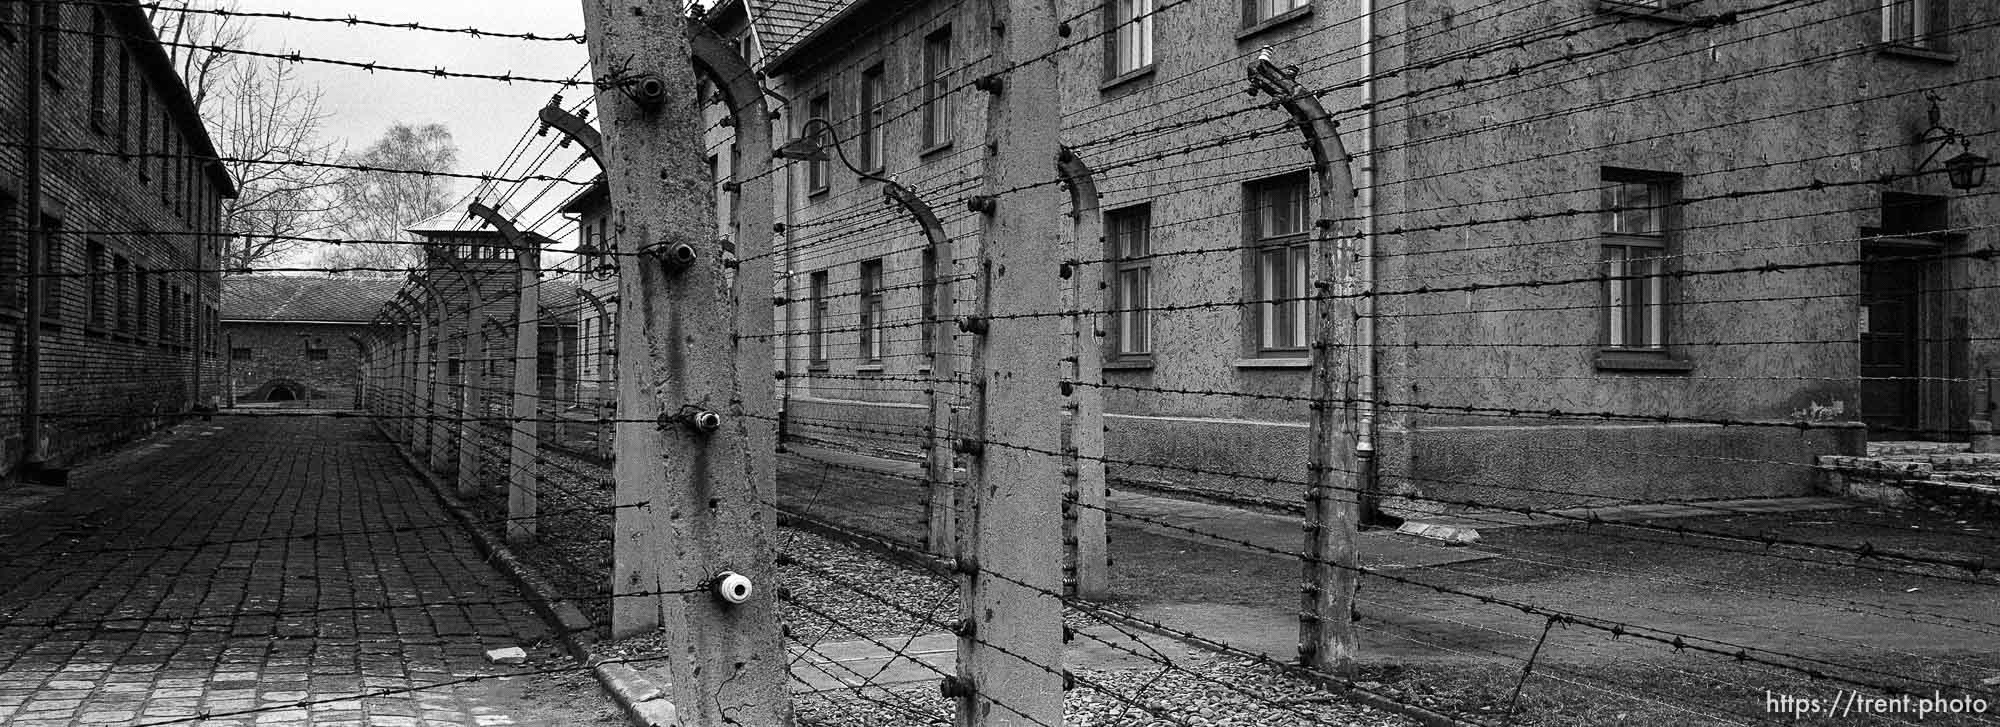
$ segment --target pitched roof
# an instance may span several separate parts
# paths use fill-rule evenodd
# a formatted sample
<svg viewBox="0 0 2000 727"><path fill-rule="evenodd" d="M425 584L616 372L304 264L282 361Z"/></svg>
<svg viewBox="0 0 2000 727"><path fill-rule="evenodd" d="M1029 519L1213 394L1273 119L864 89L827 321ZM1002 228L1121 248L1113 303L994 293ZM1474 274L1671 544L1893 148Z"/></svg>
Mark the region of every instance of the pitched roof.
<svg viewBox="0 0 2000 727"><path fill-rule="evenodd" d="M399 278L336 277L262 275L235 275L222 278L220 319L227 321L307 321L368 323L374 318L384 302L392 298L404 281Z"/></svg>
<svg viewBox="0 0 2000 727"><path fill-rule="evenodd" d="M797 48L818 36L861 4L863 0L787 0L783 2L763 2L748 0L747 9L760 43L764 70L774 72L784 63L790 60Z"/></svg>

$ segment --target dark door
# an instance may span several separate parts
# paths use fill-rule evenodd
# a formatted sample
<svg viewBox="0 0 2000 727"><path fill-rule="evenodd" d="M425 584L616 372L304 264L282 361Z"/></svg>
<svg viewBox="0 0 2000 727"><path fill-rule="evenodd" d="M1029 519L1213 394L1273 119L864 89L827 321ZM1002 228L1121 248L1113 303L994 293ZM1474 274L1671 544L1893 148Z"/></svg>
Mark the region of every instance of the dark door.
<svg viewBox="0 0 2000 727"><path fill-rule="evenodd" d="M1909 438L1918 428L1918 412L1923 274L1923 263L1875 257L1863 266L1860 327L1861 412L1874 440ZM1914 254L1908 250L1883 253L1891 256Z"/></svg>

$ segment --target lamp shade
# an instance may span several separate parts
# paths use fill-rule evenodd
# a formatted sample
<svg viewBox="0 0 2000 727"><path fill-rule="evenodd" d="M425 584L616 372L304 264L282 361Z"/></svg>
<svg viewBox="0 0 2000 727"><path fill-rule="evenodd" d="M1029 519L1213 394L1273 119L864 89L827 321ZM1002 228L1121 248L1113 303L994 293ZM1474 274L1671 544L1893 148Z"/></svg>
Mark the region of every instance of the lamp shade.
<svg viewBox="0 0 2000 727"><path fill-rule="evenodd" d="M1982 186L1985 182L1989 158L1968 151L1948 159L1943 163L1946 170L1951 187L1962 190L1976 189Z"/></svg>

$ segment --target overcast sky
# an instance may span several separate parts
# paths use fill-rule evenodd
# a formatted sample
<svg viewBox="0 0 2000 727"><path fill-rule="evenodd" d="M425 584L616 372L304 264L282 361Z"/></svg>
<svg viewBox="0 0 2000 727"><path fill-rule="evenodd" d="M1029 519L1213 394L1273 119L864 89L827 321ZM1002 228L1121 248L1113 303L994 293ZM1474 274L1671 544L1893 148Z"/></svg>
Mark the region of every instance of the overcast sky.
<svg viewBox="0 0 2000 727"><path fill-rule="evenodd" d="M299 77L324 89L328 137L358 151L376 139L394 122L441 123L450 128L460 149L460 172L479 173L495 169L559 86L549 84L442 78L414 74L366 70L316 63L298 64ZM246 49L412 67L565 79L583 67L589 57L584 45L564 42L540 42L278 19L246 18ZM546 35L581 34L580 0L279 0L237 0L238 9L248 12L289 12L309 16L358 17L372 20ZM564 184L522 215L529 222L576 188ZM574 146L558 152L544 173L556 174L581 152ZM586 87L562 90L566 102L575 103L589 95ZM584 180L595 174L595 166L586 161L571 175ZM195 0L196 7L214 7L219 0ZM538 229L553 233L557 220Z"/></svg>

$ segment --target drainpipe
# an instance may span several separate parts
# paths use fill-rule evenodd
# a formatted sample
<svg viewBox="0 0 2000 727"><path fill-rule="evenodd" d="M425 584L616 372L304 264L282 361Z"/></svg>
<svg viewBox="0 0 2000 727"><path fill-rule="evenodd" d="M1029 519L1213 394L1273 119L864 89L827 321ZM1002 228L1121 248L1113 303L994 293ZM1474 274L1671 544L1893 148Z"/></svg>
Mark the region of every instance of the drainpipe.
<svg viewBox="0 0 2000 727"><path fill-rule="evenodd" d="M41 318L43 314L43 297L48 280L42 277L48 231L43 223L42 136L43 97L42 88L44 71L42 46L44 42L43 18L48 9L38 0L27 2L28 15L24 30L29 41L21 45L26 57L27 112L24 163L26 176L23 208L27 216L28 240L25 268L27 284L23 326L24 336L23 359L24 398L22 412L23 460L20 465L19 479L39 481L46 461L43 439L41 374L42 365Z"/></svg>
<svg viewBox="0 0 2000 727"><path fill-rule="evenodd" d="M1356 208L1360 238L1358 252L1365 264L1359 266L1360 289L1373 292L1380 264L1375 252L1376 131L1377 127L1375 67L1376 63L1375 15L1378 0L1363 0L1359 28L1364 40L1361 71L1363 78L1361 103L1365 114L1360 142ZM1357 312L1365 321L1356 329L1362 361L1357 389L1365 399L1357 409L1357 463L1361 472L1360 520L1364 524L1382 523L1379 507L1379 461L1376 455L1379 419L1375 402L1379 397L1376 302L1373 296L1361 298Z"/></svg>

